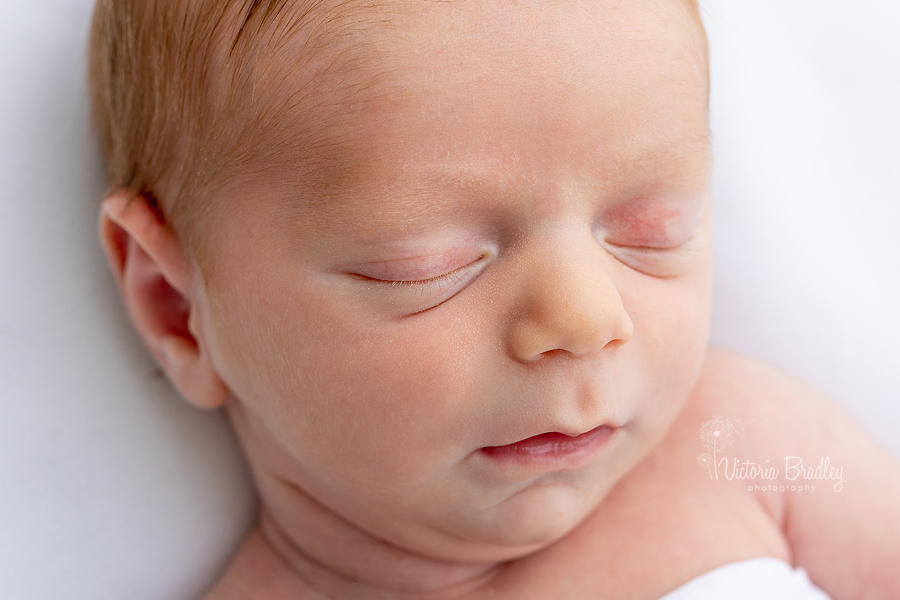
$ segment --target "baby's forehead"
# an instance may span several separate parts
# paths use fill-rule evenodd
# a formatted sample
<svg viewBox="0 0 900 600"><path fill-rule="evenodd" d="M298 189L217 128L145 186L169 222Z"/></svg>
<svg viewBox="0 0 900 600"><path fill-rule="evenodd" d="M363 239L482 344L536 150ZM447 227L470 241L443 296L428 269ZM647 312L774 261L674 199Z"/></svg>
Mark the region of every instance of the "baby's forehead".
<svg viewBox="0 0 900 600"><path fill-rule="evenodd" d="M689 85L706 86L705 57L701 31L697 31L680 2L660 2L670 7L670 14L634 9L613 11L596 2L582 3L595 8L594 15L560 2L552 10L540 3L518 3L512 9L505 2L403 2L373 7L360 2L327 2L318 17L308 17L302 27L293 19L271 24L267 35L286 42L272 45L264 67L255 71L260 129L269 129L268 149L280 149L299 162L324 167L339 158L351 161L353 143L364 129L367 145L378 138L379 127L408 127L411 123L390 123L395 118L408 118L411 106L420 105L421 126L428 126L429 113L477 112L476 103L487 108L492 103L505 103L512 109L527 108L545 120L553 117L561 102L580 104L587 109L601 102L616 102L627 112L633 96L656 83L663 83L679 70L694 75L685 79ZM582 93L592 78L604 97ZM670 27L673 13L686 26ZM654 19L667 25L648 28L644 23ZM435 105L442 97L454 103L441 107ZM671 48L660 61L659 47ZM606 27L596 27L597 19L603 19Z"/></svg>
<svg viewBox="0 0 900 600"><path fill-rule="evenodd" d="M688 163L706 157L705 79L689 18L679 3L663 2L669 12L612 11L599 2L582 3L597 10L592 14L572 3L541 4L459 0L443 3L395 3L385 10L367 8L362 2L334 3L317 16L278 15L264 26L260 20L233 43L233 53L258 52L255 68L246 70L242 93L251 118L236 121L236 161L223 171L222 186L234 186L220 198L272 198L287 206L300 206L296 221L321 222L330 216L355 221L375 203L385 208L391 223L413 221L417 213L433 211L423 197L521 197L554 180L542 153L572 164L585 163L596 179L639 179L635 169L662 172L658 158L677 145L680 155L665 162L664 169L703 176L706 172ZM671 114L662 136L658 120L632 118L640 111ZM673 18L683 18L684 29L665 26ZM671 91L673 78L693 89ZM265 35L267 43L254 49L252 38ZM360 9L349 17L341 8L348 5ZM215 213L201 227L217 227ZM590 27L598 19L605 19L607 28ZM646 94L648 87L669 91ZM611 154L610 144L622 146Z"/></svg>
<svg viewBox="0 0 900 600"><path fill-rule="evenodd" d="M326 86L294 100L310 100L334 90L367 92L381 82L391 82L411 74L435 77L435 72L423 73L421 67L443 56L454 54L461 63L502 62L508 69L524 69L538 62L556 62L559 67L574 55L584 54L586 42L596 57L627 54L636 67L648 49L668 46L679 48L700 66L706 67L705 37L691 0L658 0L625 4L589 0L562 2L500 2L492 0L402 1L376 3L359 0L333 0L322 2L286 3L284 10L251 10L234 24L234 33L225 36L225 62L231 69L249 62L254 78L296 96L296 80L309 79ZM665 26L641 27L654 22Z"/></svg>

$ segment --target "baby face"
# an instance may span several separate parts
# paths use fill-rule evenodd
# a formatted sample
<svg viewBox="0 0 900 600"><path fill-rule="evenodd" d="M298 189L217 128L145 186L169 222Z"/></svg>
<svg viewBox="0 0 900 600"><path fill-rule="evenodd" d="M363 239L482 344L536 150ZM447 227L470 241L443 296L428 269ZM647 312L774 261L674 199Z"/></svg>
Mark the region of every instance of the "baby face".
<svg viewBox="0 0 900 600"><path fill-rule="evenodd" d="M350 166L339 182L311 201L289 168L240 182L210 219L206 284L196 327L203 331L216 369L231 391L230 410L254 469L298 489L354 525L405 549L450 560L504 560L531 552L560 538L588 515L612 488L659 441L679 411L699 372L707 338L710 294L709 171L706 76L701 34L680 3L529 2L434 2L384 27L381 79L367 101L342 98L351 126L343 128L339 145ZM261 477L262 497L273 492Z"/></svg>

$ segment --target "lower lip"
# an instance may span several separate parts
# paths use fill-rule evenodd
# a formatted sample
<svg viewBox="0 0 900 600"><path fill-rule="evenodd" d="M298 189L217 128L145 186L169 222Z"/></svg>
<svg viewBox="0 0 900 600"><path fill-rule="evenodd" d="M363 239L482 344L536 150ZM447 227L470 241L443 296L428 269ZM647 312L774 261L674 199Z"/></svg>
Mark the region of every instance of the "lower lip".
<svg viewBox="0 0 900 600"><path fill-rule="evenodd" d="M599 450L606 445L617 429L607 425L602 425L594 429L574 437L559 433L546 433L504 446L493 446L481 448L481 454L493 461L511 466L547 468L548 467L575 467L580 466L592 459Z"/></svg>

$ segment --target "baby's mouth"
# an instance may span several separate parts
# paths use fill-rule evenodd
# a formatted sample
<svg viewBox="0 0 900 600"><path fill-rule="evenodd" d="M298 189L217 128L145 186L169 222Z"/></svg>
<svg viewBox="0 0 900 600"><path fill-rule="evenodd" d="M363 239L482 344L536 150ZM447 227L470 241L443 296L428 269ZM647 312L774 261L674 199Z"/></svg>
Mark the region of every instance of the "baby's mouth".
<svg viewBox="0 0 900 600"><path fill-rule="evenodd" d="M513 465L539 467L575 467L590 460L608 441L618 429L609 425L601 425L576 437L557 432L550 432L530 437L511 444L500 446L488 446L480 449L481 453L490 460Z"/></svg>

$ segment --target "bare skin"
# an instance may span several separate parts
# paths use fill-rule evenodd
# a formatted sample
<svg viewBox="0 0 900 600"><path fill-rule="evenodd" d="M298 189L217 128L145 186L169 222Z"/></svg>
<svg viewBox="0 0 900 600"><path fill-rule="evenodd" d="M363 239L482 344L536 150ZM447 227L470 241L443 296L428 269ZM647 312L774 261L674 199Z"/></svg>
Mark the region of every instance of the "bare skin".
<svg viewBox="0 0 900 600"><path fill-rule="evenodd" d="M708 94L702 34L683 5L675 2L426 2L387 29L382 80L368 101L343 98L337 155L350 166L321 203L304 201L297 163L232 180L207 218L204 268L142 199L117 191L105 201L99 228L135 326L170 379L188 400L203 408L225 407L246 453L263 504L261 523L209 598L657 598L700 573L739 559L770 555L800 564L836 599L896 597L900 584L888 567L899 559L898 468L823 400L770 370L707 348L711 291ZM702 424L719 413L735 423L763 423L731 447L736 456L752 460L829 456L844 467L848 483L841 493L755 493L741 481L714 480L697 459ZM578 462L497 463L484 450L547 434L578 437L604 427L614 432L608 444Z"/></svg>
<svg viewBox="0 0 900 600"><path fill-rule="evenodd" d="M524 598L620 599L653 600L717 566L749 558L773 557L806 569L813 581L836 600L859 598L890 599L900 592L900 578L893 567L900 558L900 469L895 459L870 441L840 409L808 387L763 364L729 352L711 349L694 393L663 442L616 487L592 515L572 533L543 551L501 565L450 592L418 595L378 593L345 596L357 598ZM702 449L698 434L703 423L716 414L750 425L726 455L762 462L797 455L811 461L825 455L844 468L846 485L836 493L833 481L802 482L817 488L813 493L748 491L747 481L712 480L695 459ZM247 538L228 569L204 600L334 598L309 582L322 576L324 569L283 548L267 527L257 527ZM781 475L777 484L793 484ZM831 525L826 529L819 525L825 517Z"/></svg>

